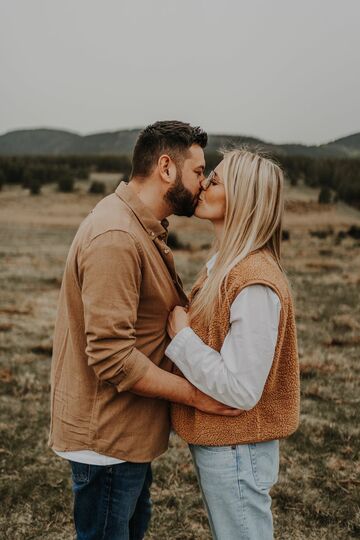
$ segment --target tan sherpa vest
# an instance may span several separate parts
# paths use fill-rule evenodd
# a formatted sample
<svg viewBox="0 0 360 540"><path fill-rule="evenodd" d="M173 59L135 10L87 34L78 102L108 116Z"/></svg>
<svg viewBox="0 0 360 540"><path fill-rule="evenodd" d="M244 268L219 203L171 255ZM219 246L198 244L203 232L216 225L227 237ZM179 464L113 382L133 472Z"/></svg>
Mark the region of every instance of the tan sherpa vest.
<svg viewBox="0 0 360 540"><path fill-rule="evenodd" d="M299 405L300 399L299 370L296 333L293 304L287 280L268 251L263 249L251 253L230 271L226 293L222 295L223 301L213 314L209 325L205 326L200 320L194 322L191 329L209 346L219 352L229 329L230 323L230 307L235 298L244 287L254 284L263 284L271 287L280 298L281 307L278 337L272 366L259 402L250 411L244 411L239 417L229 417L207 414L188 406L176 404L172 404L172 423L175 430L184 440L190 443L210 446L252 443L287 437L295 431L299 422ZM194 286L190 298L191 302L207 277L203 276Z"/></svg>

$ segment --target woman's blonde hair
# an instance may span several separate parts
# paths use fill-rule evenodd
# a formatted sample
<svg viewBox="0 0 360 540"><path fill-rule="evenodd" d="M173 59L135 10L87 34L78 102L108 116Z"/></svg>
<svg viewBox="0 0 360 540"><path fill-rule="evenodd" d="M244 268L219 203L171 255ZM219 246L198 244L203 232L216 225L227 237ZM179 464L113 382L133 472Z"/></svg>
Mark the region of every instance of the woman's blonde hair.
<svg viewBox="0 0 360 540"><path fill-rule="evenodd" d="M193 300L190 306L189 313L191 321L200 317L205 324L209 323L211 315L222 295L222 287L225 283L231 269L251 252L261 248L267 248L274 258L281 270L281 246L283 207L283 174L281 168L274 162L258 152L250 151L244 147L222 153L224 163L223 176L226 198L226 209L222 240L214 243L214 250L218 251L216 261L211 271L211 277L205 281L203 286Z"/></svg>

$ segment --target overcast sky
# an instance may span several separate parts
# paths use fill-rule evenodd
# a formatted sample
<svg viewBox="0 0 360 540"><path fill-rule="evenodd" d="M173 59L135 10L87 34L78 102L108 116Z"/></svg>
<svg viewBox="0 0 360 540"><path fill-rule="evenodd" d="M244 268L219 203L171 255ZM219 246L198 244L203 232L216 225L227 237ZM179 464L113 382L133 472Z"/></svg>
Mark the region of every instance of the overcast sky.
<svg viewBox="0 0 360 540"><path fill-rule="evenodd" d="M85 133L143 126L159 119L177 119L200 125L209 132L251 135L273 142L319 143L360 131L360 0L26 0L0 0L0 133L19 128L54 127Z"/></svg>

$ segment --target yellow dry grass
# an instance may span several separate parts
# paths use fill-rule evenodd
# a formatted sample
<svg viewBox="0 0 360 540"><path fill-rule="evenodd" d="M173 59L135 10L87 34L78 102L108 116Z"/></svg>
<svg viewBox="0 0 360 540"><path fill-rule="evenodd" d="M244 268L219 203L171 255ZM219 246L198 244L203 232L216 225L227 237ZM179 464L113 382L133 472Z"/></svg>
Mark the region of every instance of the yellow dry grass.
<svg viewBox="0 0 360 540"><path fill-rule="evenodd" d="M302 404L301 425L296 434L281 444L281 468L280 481L273 491L276 538L280 540L314 539L355 539L360 533L359 504L359 433L358 420L359 348L360 322L359 318L360 242L351 238L337 239L337 232L360 222L360 213L343 205L318 207L316 190L288 187L285 192L288 202L285 224L291 240L284 242L284 259L295 297L302 379ZM52 454L46 447L49 416L49 374L52 336L58 291L67 252L78 224L100 198L87 193L88 183L77 184L77 192L70 194L58 194L52 186L46 186L41 196L33 197L20 188L5 189L0 195L0 440L1 484L0 537L6 539L70 539L72 535L70 475L67 464ZM205 516L188 452L183 442L173 436L169 451L154 464L154 519L147 538L159 540L205 540L210 538ZM171 217L171 226L184 244L190 244L191 249L174 252L178 268L188 290L206 259L212 236L211 225L196 219ZM112 191L118 180L118 175L97 175ZM311 236L310 231L329 230L327 238Z"/></svg>

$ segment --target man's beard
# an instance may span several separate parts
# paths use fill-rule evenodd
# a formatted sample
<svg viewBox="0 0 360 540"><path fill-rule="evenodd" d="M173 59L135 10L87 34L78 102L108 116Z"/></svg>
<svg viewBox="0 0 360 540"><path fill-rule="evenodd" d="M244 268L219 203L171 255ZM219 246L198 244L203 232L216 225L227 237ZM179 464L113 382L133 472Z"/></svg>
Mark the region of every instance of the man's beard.
<svg viewBox="0 0 360 540"><path fill-rule="evenodd" d="M190 217L194 214L198 201L198 196L196 195L194 196L184 185L182 181L182 174L177 173L174 185L170 188L164 196L164 198L170 206L174 215Z"/></svg>

